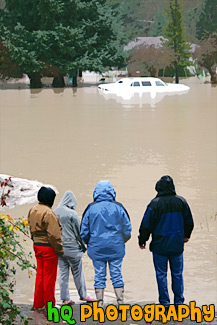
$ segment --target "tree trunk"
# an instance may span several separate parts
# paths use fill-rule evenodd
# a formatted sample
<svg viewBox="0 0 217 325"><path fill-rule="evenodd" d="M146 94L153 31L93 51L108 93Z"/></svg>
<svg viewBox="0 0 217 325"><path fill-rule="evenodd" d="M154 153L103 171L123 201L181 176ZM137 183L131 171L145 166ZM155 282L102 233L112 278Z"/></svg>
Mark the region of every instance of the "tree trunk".
<svg viewBox="0 0 217 325"><path fill-rule="evenodd" d="M157 78L158 76L158 69L156 69L156 68L152 66L152 68L151 66L148 70L149 72L151 77L153 77Z"/></svg>
<svg viewBox="0 0 217 325"><path fill-rule="evenodd" d="M73 70L72 77L72 87L77 87L78 86L77 79L77 75L78 73L76 69L74 72Z"/></svg>
<svg viewBox="0 0 217 325"><path fill-rule="evenodd" d="M159 73L159 69L156 69L155 73L155 77L158 78Z"/></svg>
<svg viewBox="0 0 217 325"><path fill-rule="evenodd" d="M217 84L217 74L215 70L209 69L209 71L211 78L211 84Z"/></svg>
<svg viewBox="0 0 217 325"><path fill-rule="evenodd" d="M174 66L175 70L175 83L178 84L179 82L179 76L178 65L176 62Z"/></svg>
<svg viewBox="0 0 217 325"><path fill-rule="evenodd" d="M79 68L79 78L82 78L82 68Z"/></svg>
<svg viewBox="0 0 217 325"><path fill-rule="evenodd" d="M29 73L28 75L30 79L30 88L42 88L42 86L41 77L39 73Z"/></svg>
<svg viewBox="0 0 217 325"><path fill-rule="evenodd" d="M55 75L53 79L52 86L54 88L64 88L65 86L64 75L60 74L56 75Z"/></svg>
<svg viewBox="0 0 217 325"><path fill-rule="evenodd" d="M78 75L72 77L72 87L77 87L78 86L77 81L77 76Z"/></svg>

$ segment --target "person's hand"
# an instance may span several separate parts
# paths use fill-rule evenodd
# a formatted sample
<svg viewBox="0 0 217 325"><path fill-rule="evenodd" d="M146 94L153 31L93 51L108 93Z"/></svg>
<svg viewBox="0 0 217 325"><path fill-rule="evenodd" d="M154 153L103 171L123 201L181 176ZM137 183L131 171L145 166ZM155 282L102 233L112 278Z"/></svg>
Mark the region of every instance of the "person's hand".
<svg viewBox="0 0 217 325"><path fill-rule="evenodd" d="M143 245L139 245L140 249L142 249L142 250L146 248L146 244L141 244Z"/></svg>
<svg viewBox="0 0 217 325"><path fill-rule="evenodd" d="M187 243L189 240L189 238L184 238L184 243Z"/></svg>

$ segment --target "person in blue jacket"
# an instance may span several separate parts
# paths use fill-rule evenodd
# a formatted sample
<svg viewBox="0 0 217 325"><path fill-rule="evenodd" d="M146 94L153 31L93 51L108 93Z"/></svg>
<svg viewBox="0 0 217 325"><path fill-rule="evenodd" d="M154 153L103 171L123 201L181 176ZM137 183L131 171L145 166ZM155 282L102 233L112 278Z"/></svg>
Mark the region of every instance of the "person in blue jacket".
<svg viewBox="0 0 217 325"><path fill-rule="evenodd" d="M122 204L115 201L116 193L112 185L109 181L99 181L93 192L93 197L94 201L88 205L83 214L81 225L80 235L87 247L87 254L92 260L95 271L94 284L95 291L99 306L103 307L104 289L106 286L106 272L107 264L108 262L112 283L116 296L118 304L122 304L123 302L124 284L121 271L122 262L125 254L125 244L131 237L131 224L129 216Z"/></svg>
<svg viewBox="0 0 217 325"><path fill-rule="evenodd" d="M141 249L146 249L146 242L149 238L150 234L152 234L152 239L150 245L150 250L153 254L153 259L158 287L159 295L159 302L166 307L168 307L170 303L167 284L167 270L168 262L170 267L172 280L172 290L174 294L174 304L176 305L183 304L184 300L183 291L184 293L183 272L183 259L184 243L188 242L189 239L194 226L192 215L188 204L183 197L176 195L173 179L169 176L163 176L156 184L155 188L158 194L148 205L141 223L139 231L139 245Z"/></svg>

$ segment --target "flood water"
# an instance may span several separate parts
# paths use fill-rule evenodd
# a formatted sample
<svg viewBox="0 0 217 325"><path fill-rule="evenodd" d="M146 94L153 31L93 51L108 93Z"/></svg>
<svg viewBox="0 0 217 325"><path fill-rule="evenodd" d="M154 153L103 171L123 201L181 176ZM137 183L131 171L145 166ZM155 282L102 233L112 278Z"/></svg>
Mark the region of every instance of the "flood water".
<svg viewBox="0 0 217 325"><path fill-rule="evenodd" d="M217 173L216 168L217 158L217 89L202 80L192 78L182 82L191 87L189 92L182 95L160 96L152 99L145 97L132 99L128 101L113 97L107 98L98 92L97 87L83 87L76 90L69 88L62 90L45 89L41 90L17 89L0 90L0 155L0 172L21 178L37 180L47 184L53 184L59 191L54 204L55 208L66 190L73 190L78 200L78 212L80 217L87 204L92 201L92 192L97 182L102 179L109 179L115 187L117 198L127 209L131 219L133 230L131 239L126 246L126 254L123 265L123 274L125 285L125 302L158 302L158 296L152 257L148 249L141 251L138 247L137 241L138 229L146 206L156 194L154 189L156 181L163 175L167 174L173 177L177 193L185 197L190 205L195 221L195 227L190 240L185 246L184 261L185 298L186 303L195 299L197 305L217 303ZM35 276L29 279L27 273L18 271L14 300L21 303L32 303ZM85 253L83 260L88 291L93 294L93 269L91 261ZM35 204L29 204L5 211L14 217L27 216L28 210ZM109 303L115 301L110 278L108 274L106 299ZM71 277L70 290L75 300L79 300ZM32 245L30 241L25 249L32 250ZM59 286L57 281L57 298L59 294Z"/></svg>

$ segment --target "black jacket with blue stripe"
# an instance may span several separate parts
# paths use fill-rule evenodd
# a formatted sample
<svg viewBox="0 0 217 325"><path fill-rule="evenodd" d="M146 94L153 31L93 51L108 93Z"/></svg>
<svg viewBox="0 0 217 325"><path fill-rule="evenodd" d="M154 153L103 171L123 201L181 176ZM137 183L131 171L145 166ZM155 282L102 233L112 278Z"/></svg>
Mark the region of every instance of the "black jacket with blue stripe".
<svg viewBox="0 0 217 325"><path fill-rule="evenodd" d="M184 249L184 238L190 238L194 225L190 208L187 202L183 197L176 195L175 189L172 178L169 176L163 176L157 183L155 188L159 194L151 201L146 210L139 229L139 245L144 245L152 233L152 239L150 245L150 250L156 254L165 256L172 255L176 255L182 253Z"/></svg>

